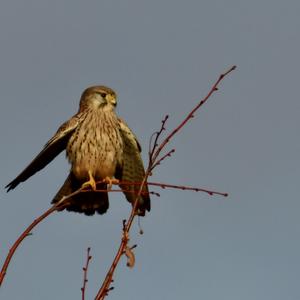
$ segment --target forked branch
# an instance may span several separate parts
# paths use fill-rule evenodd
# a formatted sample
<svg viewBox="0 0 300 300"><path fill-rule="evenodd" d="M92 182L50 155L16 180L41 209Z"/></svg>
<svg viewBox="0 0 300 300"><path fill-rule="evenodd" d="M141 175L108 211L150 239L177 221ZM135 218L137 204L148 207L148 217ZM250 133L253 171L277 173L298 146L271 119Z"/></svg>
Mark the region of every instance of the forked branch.
<svg viewBox="0 0 300 300"><path fill-rule="evenodd" d="M160 158L159 157L160 153L174 136L185 126L187 122L193 118L196 112L210 97L214 92L218 90L218 86L225 76L235 70L236 66L233 66L227 71L223 74L221 74L217 81L213 85L209 92L195 107L171 133L159 144L159 139L164 131L168 116L163 119L161 127L159 131L155 132L152 136L150 140L149 153L149 161L147 169L143 180L140 184L140 188L138 192L128 220L124 224L123 228L123 232L121 242L119 248L110 268L94 300L103 300L107 296L109 291L111 290L110 286L112 282L114 272L119 262L121 257L125 252L128 246L129 239L129 235L132 224L137 211L139 198L143 190L143 186L147 184L148 178L152 173L154 168L159 165L162 160L169 156L174 152L172 150L168 152ZM209 192L209 194L217 194L217 192ZM227 194L222 195L227 197ZM180 187L183 189L186 187Z"/></svg>

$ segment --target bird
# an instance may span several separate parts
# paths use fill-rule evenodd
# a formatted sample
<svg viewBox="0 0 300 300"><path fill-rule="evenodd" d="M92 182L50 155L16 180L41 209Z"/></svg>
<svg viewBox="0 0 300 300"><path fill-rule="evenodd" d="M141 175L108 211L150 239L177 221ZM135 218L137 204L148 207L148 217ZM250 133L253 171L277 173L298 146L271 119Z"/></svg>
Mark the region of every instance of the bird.
<svg viewBox="0 0 300 300"><path fill-rule="evenodd" d="M64 150L71 166L69 174L65 181L52 200L52 204L60 203L63 198L84 187L85 191L66 198L66 202L61 210L83 213L86 215L103 214L108 211L109 205L108 193L114 183L118 184L128 200L133 206L140 187L137 183L141 183L146 175L141 155L141 147L135 135L125 122L116 113L115 109L117 105L117 95L110 87L98 85L89 87L83 91L80 99L78 112L67 121L60 126L52 138L47 142L42 150L22 172L5 187L8 192L42 169ZM138 201L136 215L145 216L145 212L150 210L150 198L147 183L145 183Z"/></svg>

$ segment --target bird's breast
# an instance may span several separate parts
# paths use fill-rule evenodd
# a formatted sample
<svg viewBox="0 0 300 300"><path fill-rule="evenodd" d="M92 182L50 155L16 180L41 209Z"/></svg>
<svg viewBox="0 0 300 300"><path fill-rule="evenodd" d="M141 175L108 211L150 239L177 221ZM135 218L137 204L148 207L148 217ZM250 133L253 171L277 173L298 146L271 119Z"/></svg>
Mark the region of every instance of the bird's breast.
<svg viewBox="0 0 300 300"><path fill-rule="evenodd" d="M114 112L89 112L87 114L70 139L67 146L67 156L72 166L72 171L77 178L83 180L88 179L88 172L90 171L96 179L100 180L106 177L113 177L115 173L117 164L122 164L123 148L123 142L119 130L119 126L117 118Z"/></svg>

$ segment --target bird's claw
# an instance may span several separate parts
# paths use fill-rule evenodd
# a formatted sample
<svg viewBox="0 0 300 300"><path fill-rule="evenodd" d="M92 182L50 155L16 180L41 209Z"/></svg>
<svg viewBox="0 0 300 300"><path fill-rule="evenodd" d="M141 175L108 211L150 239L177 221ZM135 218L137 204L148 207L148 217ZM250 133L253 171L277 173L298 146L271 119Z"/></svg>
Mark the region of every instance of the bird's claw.
<svg viewBox="0 0 300 300"><path fill-rule="evenodd" d="M112 185L115 184L119 184L119 180L114 178L107 177L102 181L107 184L107 189L110 190L112 189Z"/></svg>
<svg viewBox="0 0 300 300"><path fill-rule="evenodd" d="M91 187L93 191L96 191L96 182L91 172L90 171L88 172L89 176L89 181L86 182L82 184L82 187L83 189L87 187Z"/></svg>

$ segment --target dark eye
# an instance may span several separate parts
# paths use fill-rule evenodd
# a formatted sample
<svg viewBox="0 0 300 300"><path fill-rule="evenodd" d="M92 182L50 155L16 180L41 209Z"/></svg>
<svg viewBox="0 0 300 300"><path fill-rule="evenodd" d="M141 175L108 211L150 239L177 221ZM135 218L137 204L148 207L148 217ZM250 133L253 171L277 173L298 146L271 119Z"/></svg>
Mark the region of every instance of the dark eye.
<svg viewBox="0 0 300 300"><path fill-rule="evenodd" d="M101 92L103 93L101 93L100 91L100 95L104 98L106 97L106 93Z"/></svg>

